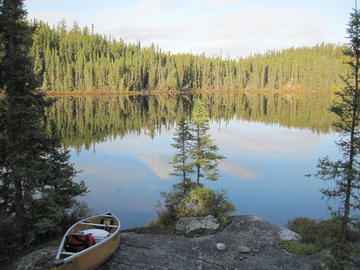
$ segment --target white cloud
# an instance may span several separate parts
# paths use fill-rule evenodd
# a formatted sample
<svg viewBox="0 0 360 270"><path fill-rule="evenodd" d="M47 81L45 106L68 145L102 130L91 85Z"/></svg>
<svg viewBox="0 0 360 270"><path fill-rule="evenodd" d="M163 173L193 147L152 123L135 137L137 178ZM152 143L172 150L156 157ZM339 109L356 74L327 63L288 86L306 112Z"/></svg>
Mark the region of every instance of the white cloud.
<svg viewBox="0 0 360 270"><path fill-rule="evenodd" d="M167 7L172 1L173 0L140 0L136 5L137 8L146 9L158 9Z"/></svg>
<svg viewBox="0 0 360 270"><path fill-rule="evenodd" d="M208 7L213 8L226 6L237 3L242 2L239 0L193 0L191 1L195 4L199 3Z"/></svg>
<svg viewBox="0 0 360 270"><path fill-rule="evenodd" d="M274 135L274 128L262 124L242 122L237 122L231 121L227 127L220 128L222 132L214 131L212 135L222 152L231 155L257 155L274 157L279 158L302 159L306 158L315 148L319 146L323 136L314 133L308 130L304 130L290 129L282 127L278 127L278 131ZM232 143L236 140L236 144Z"/></svg>
<svg viewBox="0 0 360 270"><path fill-rule="evenodd" d="M239 0L211 0L213 1L209 1L209 6L211 7L215 7L224 6L232 4L239 2Z"/></svg>
<svg viewBox="0 0 360 270"><path fill-rule="evenodd" d="M139 156L138 159L142 162L150 169L159 177L163 179L168 179L170 178L170 174L172 171L172 167L169 163L168 159L165 159L159 156L147 155L143 155L145 156Z"/></svg>
<svg viewBox="0 0 360 270"><path fill-rule="evenodd" d="M227 173L232 176L237 177L241 176L239 177L249 180L254 180L260 177L260 173L257 171L247 167L241 165L237 163L227 161L223 161L219 163L218 168L222 171Z"/></svg>
<svg viewBox="0 0 360 270"><path fill-rule="evenodd" d="M199 53L204 52L208 55L218 54L221 50L225 56L229 54L233 57L240 56L246 56L251 52L264 52L268 50L285 48L295 46L313 45L322 42L343 42L345 34L345 22L338 22L336 27L333 26L333 17L330 10L324 10L320 12L316 9L303 5L298 7L288 4L282 7L265 4L261 5L245 0L198 0L186 1L164 0L141 0L133 2L120 4L113 2L101 8L96 12L86 12L86 9L80 10L64 9L60 12L53 6L49 5L49 9L45 12L39 9L29 10L29 15L55 24L65 17L69 25L75 20L82 26L95 25L95 31L131 42L141 41L143 45L155 44L165 51ZM92 8L96 6L95 2L90 1ZM343 23L342 27L337 26ZM37 2L41 0L32 0Z"/></svg>

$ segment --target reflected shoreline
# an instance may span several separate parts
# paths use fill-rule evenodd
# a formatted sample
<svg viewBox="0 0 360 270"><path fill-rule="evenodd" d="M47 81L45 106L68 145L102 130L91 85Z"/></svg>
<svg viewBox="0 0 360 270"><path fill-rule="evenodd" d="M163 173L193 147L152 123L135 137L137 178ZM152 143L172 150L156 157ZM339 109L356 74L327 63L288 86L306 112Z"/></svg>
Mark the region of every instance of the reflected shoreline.
<svg viewBox="0 0 360 270"><path fill-rule="evenodd" d="M81 90L63 91L49 91L45 92L46 95L52 97L75 96L103 97L114 96L154 95L167 95L190 94L201 94L208 93L206 94L219 93L225 94L228 93L280 93L295 94L318 93L324 93L322 94L334 93L339 90L308 90L304 89L300 90L286 89L258 89L254 90L238 89L231 90L223 89L194 89L190 90L184 91L178 90L165 90L131 91L126 90L122 91L119 90L115 91L110 91L106 90L102 91L97 90L91 91L93 90L85 91Z"/></svg>
<svg viewBox="0 0 360 270"><path fill-rule="evenodd" d="M199 97L203 100L210 117L210 121L215 123L228 122L232 120L239 120L264 123L268 125L278 125L290 128L308 129L318 134L322 133L326 134L332 131L332 124L335 120L335 115L329 112L328 108L333 101L334 94L316 91L297 93L276 92L272 91L266 92L242 92L238 91L233 93L228 92L224 93L172 94L95 96L61 96L48 111L48 120L53 120L60 131L65 146L70 147L90 149L91 144L101 142L130 134L139 134L144 132L153 137L165 130L170 130L182 116L188 117L192 109L194 100Z"/></svg>

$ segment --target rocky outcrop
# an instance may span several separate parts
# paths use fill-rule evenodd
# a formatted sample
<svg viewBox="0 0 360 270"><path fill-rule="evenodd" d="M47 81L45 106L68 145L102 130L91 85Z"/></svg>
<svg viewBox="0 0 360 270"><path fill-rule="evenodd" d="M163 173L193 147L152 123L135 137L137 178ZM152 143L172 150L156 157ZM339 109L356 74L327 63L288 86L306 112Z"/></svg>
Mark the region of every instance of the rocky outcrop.
<svg viewBox="0 0 360 270"><path fill-rule="evenodd" d="M219 225L218 221L212 216L211 215L204 217L200 217L182 218L177 221L176 226L176 230L181 232L188 233L189 233L196 230L214 230L218 229L220 225Z"/></svg>
<svg viewBox="0 0 360 270"><path fill-rule="evenodd" d="M198 237L189 237L182 235L148 234L142 234L130 232L122 233L122 240L117 250L105 264L98 269L103 270L152 270L196 270L200 269L207 270L233 270L237 269L248 270L304 270L311 269L311 263L319 263L319 256L312 256L305 258L301 258L288 253L279 246L277 242L281 239L295 237L291 232L255 216L240 216L232 218L232 222L222 230L211 234ZM50 258L55 258L55 248L47 248L29 255L19 260L15 266L8 269L26 270L37 270L46 269L46 263L51 262Z"/></svg>
<svg viewBox="0 0 360 270"><path fill-rule="evenodd" d="M100 268L102 270L113 270L117 269L126 270L145 270L149 269L164 270L172 270L179 269L183 270L202 269L206 270L217 269L222 270L229 269L286 270L302 270L311 269L311 262L288 253L277 244L277 241L284 237L283 230L279 227L268 222L256 216L241 216L234 217L232 223L223 230L214 234L193 238L187 237L180 235L158 235L146 234L124 233L122 241L116 253L109 259L107 263ZM222 243L227 247L224 249L218 249L218 243Z"/></svg>
<svg viewBox="0 0 360 270"><path fill-rule="evenodd" d="M285 227L279 227L279 235L281 240L300 240L301 238L302 237L298 234L292 231Z"/></svg>
<svg viewBox="0 0 360 270"><path fill-rule="evenodd" d="M57 247L53 246L49 247L38 250L27 255L18 260L10 266L5 268L10 270L14 269L19 270L42 270L49 269L51 268L53 264L52 263L56 255L57 249Z"/></svg>

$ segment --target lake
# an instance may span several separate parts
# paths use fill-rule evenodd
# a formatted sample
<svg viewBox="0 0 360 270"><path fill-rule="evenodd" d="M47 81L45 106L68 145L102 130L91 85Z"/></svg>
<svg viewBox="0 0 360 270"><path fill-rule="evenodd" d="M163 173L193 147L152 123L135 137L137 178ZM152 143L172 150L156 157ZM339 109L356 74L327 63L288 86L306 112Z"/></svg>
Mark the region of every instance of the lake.
<svg viewBox="0 0 360 270"><path fill-rule="evenodd" d="M278 225L284 225L291 217L306 216L313 218L328 218L327 205L322 199L319 189L326 184L303 175L316 172L317 159L327 155L332 158L337 158L339 154L334 142L337 137L332 128L332 123L336 117L327 110L334 98L334 93L314 92L286 93L282 92L234 92L225 93L137 95L133 96L69 97L60 97L49 111L49 118L54 120L61 132L64 146L71 150L71 160L80 172L75 180L85 180L90 192L82 198L97 213L112 211L121 219L123 228L147 225L156 215L154 207L161 198L160 192L169 190L180 179L171 175L172 169L170 162L176 150L171 146L176 121L184 115L190 116L194 99L199 97L205 102L211 119L211 128L210 133L221 154L227 157L218 166L220 176L217 182L202 181L207 187L218 190L223 189L227 191L229 199L237 206L237 214L248 214L260 216Z"/></svg>

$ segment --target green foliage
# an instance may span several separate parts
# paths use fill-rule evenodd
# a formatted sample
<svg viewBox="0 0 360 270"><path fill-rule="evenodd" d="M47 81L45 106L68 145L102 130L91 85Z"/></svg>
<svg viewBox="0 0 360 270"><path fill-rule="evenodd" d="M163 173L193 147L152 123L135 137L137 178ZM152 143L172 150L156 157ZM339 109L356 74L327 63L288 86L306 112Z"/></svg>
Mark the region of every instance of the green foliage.
<svg viewBox="0 0 360 270"><path fill-rule="evenodd" d="M346 269L350 266L351 266L351 256L354 252L354 251L349 243L344 242L337 240L339 241L334 242L332 246L331 247L330 252L325 255L324 261L329 270L333 270ZM346 256L343 255L346 254Z"/></svg>
<svg viewBox="0 0 360 270"><path fill-rule="evenodd" d="M86 190L84 183L74 183L73 178L77 172L68 161L70 153L62 148L59 137L54 124L49 124L49 131L45 127L45 109L50 106L52 101L36 90L37 83L33 71L33 60L28 56L31 43L31 32L24 19L26 13L23 8L23 0L5 0L0 2L0 29L1 45L0 80L0 88L4 90L4 98L0 99L0 220L4 222L4 227L8 229L11 224L10 232L0 236L0 245L9 247L0 251L0 255L13 254L15 248L20 249L52 235L59 231L61 221L66 215L68 210L72 208L75 203L75 197L84 194ZM16 243L9 246L5 244L10 242Z"/></svg>
<svg viewBox="0 0 360 270"><path fill-rule="evenodd" d="M312 219L305 217L298 217L291 220L289 220L287 226L290 230L295 232L301 235L302 239L301 240L306 243L309 243L314 242L314 238L315 239L318 232L317 228L318 222Z"/></svg>
<svg viewBox="0 0 360 270"><path fill-rule="evenodd" d="M184 116L188 120L193 105L191 99L201 98L208 107L209 114L213 122L229 121L233 119L251 120L269 124L279 124L286 127L295 127L299 129L309 129L317 133L327 133L332 130L331 123L337 118L327 110L335 97L332 93L307 92L303 93L282 94L276 93L236 93L189 95L138 95L130 96L72 97L68 96L59 98L48 110L47 119L54 121L66 147L72 147L78 149L82 147L89 149L94 142L102 142L106 138L114 136L122 137L130 132L137 133L146 128L153 137L156 131L161 132L164 128L169 129Z"/></svg>
<svg viewBox="0 0 360 270"><path fill-rule="evenodd" d="M176 223L177 220L182 217L191 217L212 215L217 218L220 222L225 220L228 215L236 211L235 206L229 202L225 191L216 192L207 188L204 188L200 183L200 186L196 184L192 188L192 190L184 194L181 189L177 189L175 184L171 192L165 192L161 193L164 200L163 204L159 203L156 208L157 208L158 218L155 223L162 226L170 226Z"/></svg>
<svg viewBox="0 0 360 270"><path fill-rule="evenodd" d="M328 199L335 199L341 203L337 210L332 210L332 214L341 224L341 232L336 240L332 249L332 256L336 262L340 262L337 269L344 269L344 262L349 261L351 251L348 247L350 242L349 233L353 219L351 212L360 209L360 198L359 194L360 186L359 156L360 150L360 134L358 128L360 124L360 97L359 80L360 58L360 15L358 10L354 10L351 16L347 31L350 42L348 47L344 51L344 56L347 57L347 63L351 72L346 76L342 77L345 84L344 90L337 93L338 98L331 107L331 111L337 115L339 120L334 125L340 136L337 144L342 154L342 160L332 161L327 157L321 158L318 163L316 177L321 180L330 181L332 184L331 188L324 188L320 191Z"/></svg>
<svg viewBox="0 0 360 270"><path fill-rule="evenodd" d="M337 75L346 73L343 64L344 58L341 52L342 48L331 44L320 44L310 48L294 48L278 51L270 51L264 54L259 54L235 60L218 57L206 57L202 55L180 54L175 55L161 50L155 46L141 47L140 43L128 44L121 40L117 40L89 32L88 28L81 29L75 24L69 32L63 20L54 28L42 22L32 22L34 27L33 42L31 54L34 58L34 70L44 90L62 90L66 91L79 90L89 91L94 90L122 91L145 90L176 90L203 89L296 89L339 89L344 85Z"/></svg>
<svg viewBox="0 0 360 270"><path fill-rule="evenodd" d="M300 242L304 244L310 244L318 250L329 248L336 244L341 237L341 220L337 218L334 218L326 220L315 220L305 217L299 217L288 221L287 227L291 230L302 236ZM348 234L347 236L350 242L356 242L360 240L360 232L356 228L348 229Z"/></svg>
<svg viewBox="0 0 360 270"><path fill-rule="evenodd" d="M300 243L296 241L292 240L279 240L278 242L284 249L293 254L300 256L305 256L310 255L316 252L317 250L316 246L314 244Z"/></svg>
<svg viewBox="0 0 360 270"><path fill-rule="evenodd" d="M184 193L190 190L191 184L191 179L189 176L189 174L193 173L193 165L189 162L191 146L192 135L190 132L190 128L187 121L184 116L183 116L177 124L174 134L174 139L175 143L171 145L178 151L173 157L173 161L171 163L173 167L173 171L172 175L179 176L182 178L181 185Z"/></svg>
<svg viewBox="0 0 360 270"><path fill-rule="evenodd" d="M195 100L194 105L192 112L191 123L191 130L193 134L193 143L190 152L191 152L192 164L195 168L196 176L197 183L199 183L201 177L205 177L205 179L214 181L218 179L217 166L219 161L225 158L225 157L216 153L218 148L213 142L208 132L210 128L209 125L209 117L204 102L199 98Z"/></svg>
<svg viewBox="0 0 360 270"><path fill-rule="evenodd" d="M236 211L235 206L229 202L225 191L216 192L210 189L203 187L199 187L192 190L184 196L181 203L179 211L177 217L189 217L204 216L211 215L219 219L232 213Z"/></svg>

